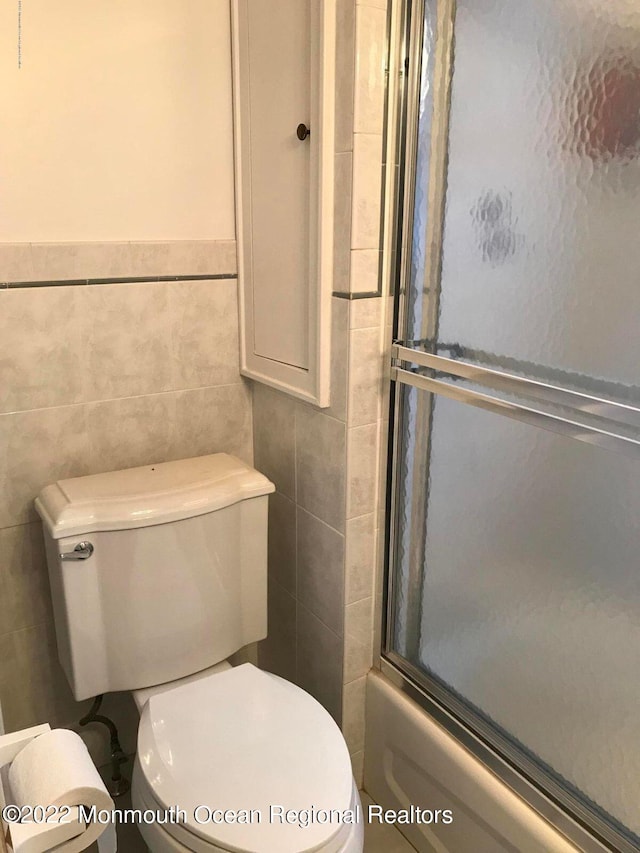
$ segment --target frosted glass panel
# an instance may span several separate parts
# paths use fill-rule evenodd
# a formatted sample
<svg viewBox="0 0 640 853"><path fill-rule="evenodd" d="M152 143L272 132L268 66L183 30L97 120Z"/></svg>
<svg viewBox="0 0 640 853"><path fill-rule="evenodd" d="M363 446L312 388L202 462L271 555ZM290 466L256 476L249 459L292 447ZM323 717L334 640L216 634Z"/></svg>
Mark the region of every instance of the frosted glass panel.
<svg viewBox="0 0 640 853"><path fill-rule="evenodd" d="M418 112L419 130L416 148L416 168L413 231L411 259L411 286L408 293L407 322L408 329L407 337L418 340L421 336L424 301L423 283L425 279L427 264L426 249L431 159L430 155L433 106L433 84L435 57L435 36L437 25L437 0L425 0L421 57L420 94Z"/></svg>
<svg viewBox="0 0 640 853"><path fill-rule="evenodd" d="M482 733L516 762L534 759L540 785L559 784L575 810L578 804L620 838L640 840L640 463L637 452L640 388L640 0L457 0L453 32L448 138L444 149L445 114L432 121L433 104L447 100L433 83L449 78L435 65L434 32L446 33L446 19L436 28L435 4L427 2L422 29L418 141L409 170L415 181L410 256L403 268L410 286L400 300L398 337L412 342L394 367L398 396L395 410L394 515L392 522L390 651L412 664L405 672L474 725L490 722ZM491 378L482 366L538 380L525 388ZM475 363L469 381L461 367L432 355ZM444 209L442 234L426 235ZM590 399L564 393L570 387L589 393ZM437 269L441 259L441 281L426 281ZM622 398L627 410L607 405Z"/></svg>
<svg viewBox="0 0 640 853"><path fill-rule="evenodd" d="M422 42L420 52L420 88L418 110L418 136L415 148L415 189L410 278L410 285L407 292L406 319L407 330L406 337L418 340L422 326L424 309L424 281L427 265L426 243L429 203L431 129L433 109L433 84L435 60L435 44L437 25L437 0L424 0ZM404 605L413 596L416 576L411 570L412 553L416 544L412 542L412 529L416 522L424 529L422 486L418 482L416 490L412 473L418 458L424 459L422 433L416 428L424 414L421 406L418 412L415 395L406 394L403 398L403 432L400 465L403 472L399 482L403 493L401 503L405 513L397 540L396 595L400 603L399 614L404 614L408 611ZM401 616L396 623L396 647L405 649L408 634L415 635L415 625L410 625Z"/></svg>
<svg viewBox="0 0 640 853"><path fill-rule="evenodd" d="M639 376L640 255L640 4L637 0L457 0L440 307L438 342L582 374L587 388L592 377L637 385Z"/></svg>
<svg viewBox="0 0 640 853"><path fill-rule="evenodd" d="M640 775L640 527L640 462L437 396L430 399L433 408L428 478L426 541L421 566L407 558L402 597L397 600L397 649L463 697L582 793L636 833L640 833L637 786ZM424 392L405 389L409 409L416 409ZM401 494L400 507L401 528L412 515ZM422 577L422 591L411 594L411 571ZM411 639L406 629L417 623L417 634ZM416 470L414 488L426 478ZM406 556L412 553L411 543L405 544Z"/></svg>

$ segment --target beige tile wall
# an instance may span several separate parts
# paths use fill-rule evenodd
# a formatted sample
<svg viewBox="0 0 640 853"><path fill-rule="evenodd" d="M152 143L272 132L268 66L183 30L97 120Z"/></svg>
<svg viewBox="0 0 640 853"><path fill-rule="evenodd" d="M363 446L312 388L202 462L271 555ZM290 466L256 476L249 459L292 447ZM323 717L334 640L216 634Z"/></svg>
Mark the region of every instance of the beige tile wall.
<svg viewBox="0 0 640 853"><path fill-rule="evenodd" d="M3 282L135 276L235 273L235 244L121 244L0 245L0 367L4 378L0 385L0 599L1 628L0 689L8 729L45 719L68 724L80 715L57 665L40 535L30 504L40 488L55 478L224 449L249 459L277 484L270 505L269 580L269 638L260 646L260 664L298 683L317 697L343 726L358 783L363 773L365 678L373 656L376 544L381 514L378 498L383 421L382 378L384 334L383 298L332 299L332 397L329 409L319 410L257 383L253 390L253 449L249 394L237 371L235 281L101 285L17 290L3 289ZM338 85L336 112L336 188L334 290L353 295L375 291L378 284L386 0L338 0ZM108 710L124 725L134 746L135 716L130 703L114 697Z"/></svg>
<svg viewBox="0 0 640 853"><path fill-rule="evenodd" d="M347 504L347 558L345 570L345 633L342 712L343 726L358 781L364 765L365 701L364 676L373 663L375 641L379 641L376 617L377 570L379 565L379 542L384 521L384 509L382 503L386 438L385 422L387 404L383 394L385 366L388 362L388 332L386 321L388 282L382 281L382 298L351 301L350 314L348 475L352 492ZM381 207L385 73L387 54L387 0L355 0L355 62L352 212L350 251L350 290L351 294L368 293L377 289L381 259Z"/></svg>
<svg viewBox="0 0 640 853"><path fill-rule="evenodd" d="M381 175L385 82L387 13L385 0L338 0L337 71L340 82L336 106L336 163L337 187L335 243L336 263L334 290L355 294L377 292L380 257Z"/></svg>
<svg viewBox="0 0 640 853"><path fill-rule="evenodd" d="M60 478L225 450L252 462L251 390L239 375L236 279L199 281L0 288L0 699L7 731L49 720L53 725L72 725L88 707L74 702L58 663L40 525L32 501L43 486ZM24 246L0 245L0 281L20 281L193 274L233 275L236 267L233 243L218 244L131 244ZM128 696L112 696L104 705L122 727L126 748L135 746L136 713ZM96 733L92 741L97 750L104 739Z"/></svg>
<svg viewBox="0 0 640 853"><path fill-rule="evenodd" d="M259 665L299 684L321 701L343 727L358 777L363 769L365 678L373 657L376 539L378 528L378 468L381 414L382 350L381 312L383 299L349 301L333 298L333 333L347 357L334 371L349 369L343 399L334 399L330 410L319 410L258 383L253 391L254 459L256 467L272 479L277 489L270 502L269 555L269 635L259 648ZM342 383L335 381L332 387L340 389Z"/></svg>
<svg viewBox="0 0 640 853"><path fill-rule="evenodd" d="M275 483L277 490L270 503L269 583L269 637L260 645L259 660L263 667L295 681L319 699L339 722L341 717L341 696L342 690L346 476L347 394L346 381L347 361L334 359L332 375L334 392L330 409L320 410L261 384L254 384L254 464ZM340 352L347 343L349 307L345 300L334 299L332 322L333 352Z"/></svg>
<svg viewBox="0 0 640 853"><path fill-rule="evenodd" d="M331 407L320 411L258 384L254 390L254 449L256 466L274 480L278 490L271 505L269 636L258 651L261 665L297 682L322 702L342 726L351 753L356 779L361 783L364 755L365 676L373 663L375 575L380 510L378 490L383 409L382 389L384 333L383 298L348 299L333 297ZM385 0L337 0L337 60L339 84L336 107L336 201L334 231L334 289L348 296L378 290L378 281L386 13Z"/></svg>
<svg viewBox="0 0 640 853"><path fill-rule="evenodd" d="M210 274L214 275L235 274L237 270L235 241L221 241L129 242L90 243L0 243L0 288L8 282L86 279Z"/></svg>

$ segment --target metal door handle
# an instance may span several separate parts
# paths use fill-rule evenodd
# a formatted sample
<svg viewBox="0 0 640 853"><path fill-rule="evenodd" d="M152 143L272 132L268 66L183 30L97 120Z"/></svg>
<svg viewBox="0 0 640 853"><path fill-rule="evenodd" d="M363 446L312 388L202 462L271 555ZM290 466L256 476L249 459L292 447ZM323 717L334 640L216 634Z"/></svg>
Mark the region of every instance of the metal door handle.
<svg viewBox="0 0 640 853"><path fill-rule="evenodd" d="M94 551L94 547L91 542L83 541L76 545L73 551L61 553L59 556L61 560L67 560L76 561L89 559L92 555Z"/></svg>
<svg viewBox="0 0 640 853"><path fill-rule="evenodd" d="M304 123L300 123L297 127L296 132L297 136L300 141L304 141L310 134L310 130Z"/></svg>

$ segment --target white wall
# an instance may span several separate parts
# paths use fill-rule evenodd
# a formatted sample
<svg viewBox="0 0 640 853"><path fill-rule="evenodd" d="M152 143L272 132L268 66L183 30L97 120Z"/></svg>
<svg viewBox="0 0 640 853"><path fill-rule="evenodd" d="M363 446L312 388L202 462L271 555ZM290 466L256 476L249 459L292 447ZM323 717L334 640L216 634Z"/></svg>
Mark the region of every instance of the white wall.
<svg viewBox="0 0 640 853"><path fill-rule="evenodd" d="M229 2L225 0L33 0L22 3L22 68L18 69L17 0L8 0L0 5L0 113L3 129L0 139L0 242L63 242L137 240L225 240L235 238L234 213Z"/></svg>

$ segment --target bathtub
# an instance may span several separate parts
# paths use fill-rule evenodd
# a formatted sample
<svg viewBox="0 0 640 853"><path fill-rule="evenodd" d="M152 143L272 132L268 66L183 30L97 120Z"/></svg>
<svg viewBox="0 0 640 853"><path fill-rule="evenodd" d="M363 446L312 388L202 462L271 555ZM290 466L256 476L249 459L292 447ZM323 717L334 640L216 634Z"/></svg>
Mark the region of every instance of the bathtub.
<svg viewBox="0 0 640 853"><path fill-rule="evenodd" d="M372 669L367 680L364 789L385 809L409 810L411 806L424 810L422 822L395 825L420 853L539 853L577 853L579 849L477 759L457 740L380 672ZM596 842L594 850L605 850ZM453 815L452 821L447 820L447 811Z"/></svg>

